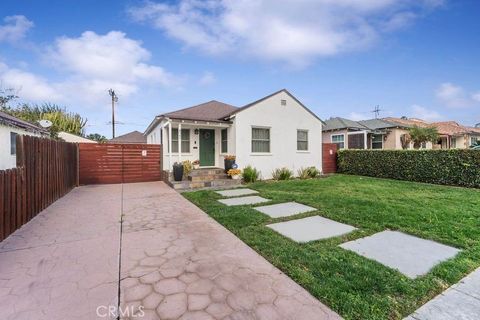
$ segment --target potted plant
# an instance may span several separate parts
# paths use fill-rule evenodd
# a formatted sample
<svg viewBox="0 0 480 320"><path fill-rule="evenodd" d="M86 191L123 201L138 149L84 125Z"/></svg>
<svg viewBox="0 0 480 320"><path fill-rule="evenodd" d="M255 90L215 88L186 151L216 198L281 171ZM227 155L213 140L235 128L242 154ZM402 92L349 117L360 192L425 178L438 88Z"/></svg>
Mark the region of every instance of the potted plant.
<svg viewBox="0 0 480 320"><path fill-rule="evenodd" d="M232 170L234 163L235 165L236 156L234 155L226 155L224 158L224 164L225 172L228 172L231 168Z"/></svg>
<svg viewBox="0 0 480 320"><path fill-rule="evenodd" d="M193 168L194 169L199 169L200 163L200 161L198 160L196 160L192 162Z"/></svg>
<svg viewBox="0 0 480 320"><path fill-rule="evenodd" d="M239 169L229 169L227 173L232 179L236 180L240 179L241 175L241 170Z"/></svg>
<svg viewBox="0 0 480 320"><path fill-rule="evenodd" d="M175 162L173 166L173 173L174 181L182 181L183 177L184 169L183 163Z"/></svg>

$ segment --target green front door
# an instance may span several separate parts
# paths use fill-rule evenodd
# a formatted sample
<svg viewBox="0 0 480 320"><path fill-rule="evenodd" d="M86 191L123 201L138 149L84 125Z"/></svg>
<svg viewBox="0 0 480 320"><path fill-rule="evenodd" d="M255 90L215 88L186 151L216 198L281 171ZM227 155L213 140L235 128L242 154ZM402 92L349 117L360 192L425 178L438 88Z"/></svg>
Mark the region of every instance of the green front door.
<svg viewBox="0 0 480 320"><path fill-rule="evenodd" d="M200 166L215 166L215 131L207 129L200 129L199 145L200 151L199 149L200 155Z"/></svg>

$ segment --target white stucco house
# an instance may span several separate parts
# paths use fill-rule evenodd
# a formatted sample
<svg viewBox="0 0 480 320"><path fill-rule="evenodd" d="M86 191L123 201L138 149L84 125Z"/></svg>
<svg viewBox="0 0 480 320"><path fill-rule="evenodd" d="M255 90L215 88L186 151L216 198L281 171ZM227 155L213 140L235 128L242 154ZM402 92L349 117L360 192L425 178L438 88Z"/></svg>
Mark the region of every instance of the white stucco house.
<svg viewBox="0 0 480 320"><path fill-rule="evenodd" d="M273 170L282 167L286 167L292 170L296 175L298 168L314 166L322 170L322 121L311 111L290 93L283 89L240 108L217 101L211 101L187 108L156 116L146 130L147 144L163 144L163 169L171 171L174 163L186 160L194 161L199 159L201 167L210 167L223 168L225 155L235 155L237 163L240 169L250 165L260 170L262 179L269 179Z"/></svg>
<svg viewBox="0 0 480 320"><path fill-rule="evenodd" d="M16 139L17 135L47 136L48 132L44 129L40 127L0 111L0 170L10 169L16 167Z"/></svg>
<svg viewBox="0 0 480 320"><path fill-rule="evenodd" d="M92 140L78 135L62 131L58 132L58 138L66 142L75 143L97 143L97 141Z"/></svg>

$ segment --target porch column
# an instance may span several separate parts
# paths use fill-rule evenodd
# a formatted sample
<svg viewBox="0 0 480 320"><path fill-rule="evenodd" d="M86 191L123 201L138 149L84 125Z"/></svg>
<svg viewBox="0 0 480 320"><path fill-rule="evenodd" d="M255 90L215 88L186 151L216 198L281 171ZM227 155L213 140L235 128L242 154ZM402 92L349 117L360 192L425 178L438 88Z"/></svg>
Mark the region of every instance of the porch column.
<svg viewBox="0 0 480 320"><path fill-rule="evenodd" d="M178 158L179 163L181 163L181 123L179 123L178 128Z"/></svg>
<svg viewBox="0 0 480 320"><path fill-rule="evenodd" d="M367 136L367 131L364 131L364 149L366 150L368 149Z"/></svg>
<svg viewBox="0 0 480 320"><path fill-rule="evenodd" d="M168 144L169 162L169 171L172 170L172 125L170 120L168 123L168 139L169 143Z"/></svg>

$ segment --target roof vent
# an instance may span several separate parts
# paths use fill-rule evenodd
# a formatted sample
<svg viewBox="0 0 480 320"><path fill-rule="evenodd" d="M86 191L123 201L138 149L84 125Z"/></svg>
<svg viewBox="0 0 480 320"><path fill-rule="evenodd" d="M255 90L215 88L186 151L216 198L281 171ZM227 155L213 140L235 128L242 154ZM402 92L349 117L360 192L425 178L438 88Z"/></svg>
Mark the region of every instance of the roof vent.
<svg viewBox="0 0 480 320"><path fill-rule="evenodd" d="M287 105L287 101L283 99L281 101L281 106L286 106Z"/></svg>

